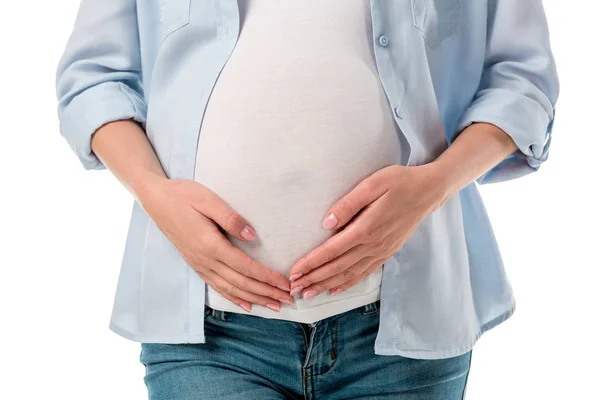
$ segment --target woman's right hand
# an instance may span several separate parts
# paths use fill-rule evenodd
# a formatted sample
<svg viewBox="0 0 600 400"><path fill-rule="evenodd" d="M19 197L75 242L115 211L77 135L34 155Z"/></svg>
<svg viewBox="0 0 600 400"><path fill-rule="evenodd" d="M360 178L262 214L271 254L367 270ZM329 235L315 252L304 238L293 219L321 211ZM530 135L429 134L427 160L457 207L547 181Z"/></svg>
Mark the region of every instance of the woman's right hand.
<svg viewBox="0 0 600 400"><path fill-rule="evenodd" d="M155 177L151 183L145 185L146 190L137 199L150 217L173 244L190 267L194 269L204 281L226 298L250 312L253 302L280 311L280 300L287 304L292 304L293 298L289 293L289 282L285 276L253 259L230 242L220 230L218 226L231 235L243 241L253 240L256 234L245 219L229 207L218 195L201 183L190 180L172 180L162 177Z"/></svg>

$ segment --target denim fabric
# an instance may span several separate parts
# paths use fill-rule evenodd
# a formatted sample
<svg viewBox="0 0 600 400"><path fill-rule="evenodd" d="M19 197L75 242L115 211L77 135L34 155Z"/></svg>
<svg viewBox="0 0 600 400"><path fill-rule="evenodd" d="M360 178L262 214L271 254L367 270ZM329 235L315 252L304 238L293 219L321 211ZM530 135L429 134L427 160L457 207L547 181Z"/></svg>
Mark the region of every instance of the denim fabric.
<svg viewBox="0 0 600 400"><path fill-rule="evenodd" d="M371 40L379 77L405 151L401 164L411 166L427 164L437 158L465 127L476 121L497 125L515 141L519 149L477 180L480 184L505 181L535 172L548 158L559 86L542 0L498 0L478 1L456 0L371 0L372 27ZM106 169L91 148L91 136L102 124L122 118L140 122L169 179L193 179L202 120L212 91L240 36L241 19L237 0L82 0L73 31L57 68L56 85L60 131L86 169ZM475 183L471 183L422 221L416 231L385 264L381 292L381 318L375 345L375 354L430 359L458 356L470 350L484 333L511 317L517 306L489 218ZM138 202L134 200L109 329L130 340L148 343L205 343L203 311L207 286ZM540 221L519 221L515 229L526 230ZM296 118L307 117L296 109ZM338 53L331 44L331 54Z"/></svg>
<svg viewBox="0 0 600 400"><path fill-rule="evenodd" d="M380 300L310 324L216 310L205 305L204 317L208 341L203 344L170 344L142 343L140 360L146 367L145 381L151 400L242 399L246 400L297 399L355 399L458 400L464 398L471 361L471 351L459 356L434 360L414 359L396 355L388 356L374 354L374 345L380 314Z"/></svg>

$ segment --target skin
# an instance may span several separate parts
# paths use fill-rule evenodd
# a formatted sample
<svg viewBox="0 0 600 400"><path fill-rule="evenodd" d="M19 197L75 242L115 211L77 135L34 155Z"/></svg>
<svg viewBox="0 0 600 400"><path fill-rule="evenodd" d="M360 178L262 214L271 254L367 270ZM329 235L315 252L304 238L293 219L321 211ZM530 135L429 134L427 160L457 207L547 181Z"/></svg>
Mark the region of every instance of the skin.
<svg viewBox="0 0 600 400"><path fill-rule="evenodd" d="M296 262L290 273L291 285L286 277L253 259L231 244L223 234L222 230L241 240L255 240L256 233L247 221L206 186L191 180L174 180L167 178L142 128L135 121L123 120L109 123L98 129L92 137L91 145L94 153L135 198L145 211L172 243L183 258L205 282L234 303L250 312L252 304L258 304L280 311L280 300L290 305L294 300L292 295L302 290L305 298L336 289L345 290L357 284L392 256L414 232L423 218L443 205L448 199L515 151L517 147L510 137L498 127L485 123L475 123L465 129L443 154L429 164L408 167L393 165L377 171L361 182L331 208L324 216L324 229L341 229L334 236Z"/></svg>
<svg viewBox="0 0 600 400"><path fill-rule="evenodd" d="M286 277L253 259L237 248L223 235L221 229L242 241L257 235L245 219L229 207L220 197L200 183L189 180L172 180L167 178L150 143L141 127L132 120L110 122L101 127L92 135L91 144L93 152L129 191L159 228L172 243L183 258L207 283L225 297L250 312L252 303L267 306L271 304L275 309L280 309L280 300L291 304L293 300L289 293L289 282Z"/></svg>
<svg viewBox="0 0 600 400"><path fill-rule="evenodd" d="M493 125L485 123L474 123L461 132L449 147L433 162L424 165L407 167L399 165L390 166L377 171L361 182L329 210L324 216L323 227L327 229L342 229L324 243L297 261L291 270L291 295L302 291L304 298L309 298L328 290L333 296L355 285L391 258L414 232L422 220L430 213L440 208L448 199L510 155L518 148L504 131Z"/></svg>

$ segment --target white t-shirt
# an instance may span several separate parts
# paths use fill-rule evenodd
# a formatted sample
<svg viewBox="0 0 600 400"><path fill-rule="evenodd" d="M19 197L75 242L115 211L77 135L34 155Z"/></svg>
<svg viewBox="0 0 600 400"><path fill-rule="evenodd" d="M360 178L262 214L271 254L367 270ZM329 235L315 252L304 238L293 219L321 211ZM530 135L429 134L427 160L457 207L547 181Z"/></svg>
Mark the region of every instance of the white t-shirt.
<svg viewBox="0 0 600 400"><path fill-rule="evenodd" d="M369 0L312 0L294 1L246 0L240 2L241 32L235 49L220 75L210 98L203 120L199 138L195 178L221 197L256 229L258 239L252 242L243 242L226 234L230 241L253 258L288 277L294 263L336 233L322 227L322 220L327 210L360 182L377 170L400 162L400 140L387 98L378 78L372 47L372 32ZM382 268L378 268L359 284L332 297L327 291L305 301L299 292L292 306L282 303L280 313L253 303L251 315L311 323L380 299ZM206 303L214 309L249 314L207 285Z"/></svg>

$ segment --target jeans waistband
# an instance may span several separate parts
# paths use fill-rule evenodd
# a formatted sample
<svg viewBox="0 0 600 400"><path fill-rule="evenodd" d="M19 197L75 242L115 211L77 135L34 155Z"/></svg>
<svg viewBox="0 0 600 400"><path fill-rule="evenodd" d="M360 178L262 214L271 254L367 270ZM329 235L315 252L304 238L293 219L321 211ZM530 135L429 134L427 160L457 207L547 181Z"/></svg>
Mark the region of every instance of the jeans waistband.
<svg viewBox="0 0 600 400"><path fill-rule="evenodd" d="M345 313L354 312L359 312L365 315L377 312L380 307L380 299L379 299L371 303L366 304L358 308L346 311ZM226 317L228 312L221 310L214 309L206 305L206 312L210 313L212 317L222 321L226 321ZM313 327L317 325L321 321L317 321L312 323L303 323L306 325ZM338 317L344 313L328 317L330 318L334 318Z"/></svg>

